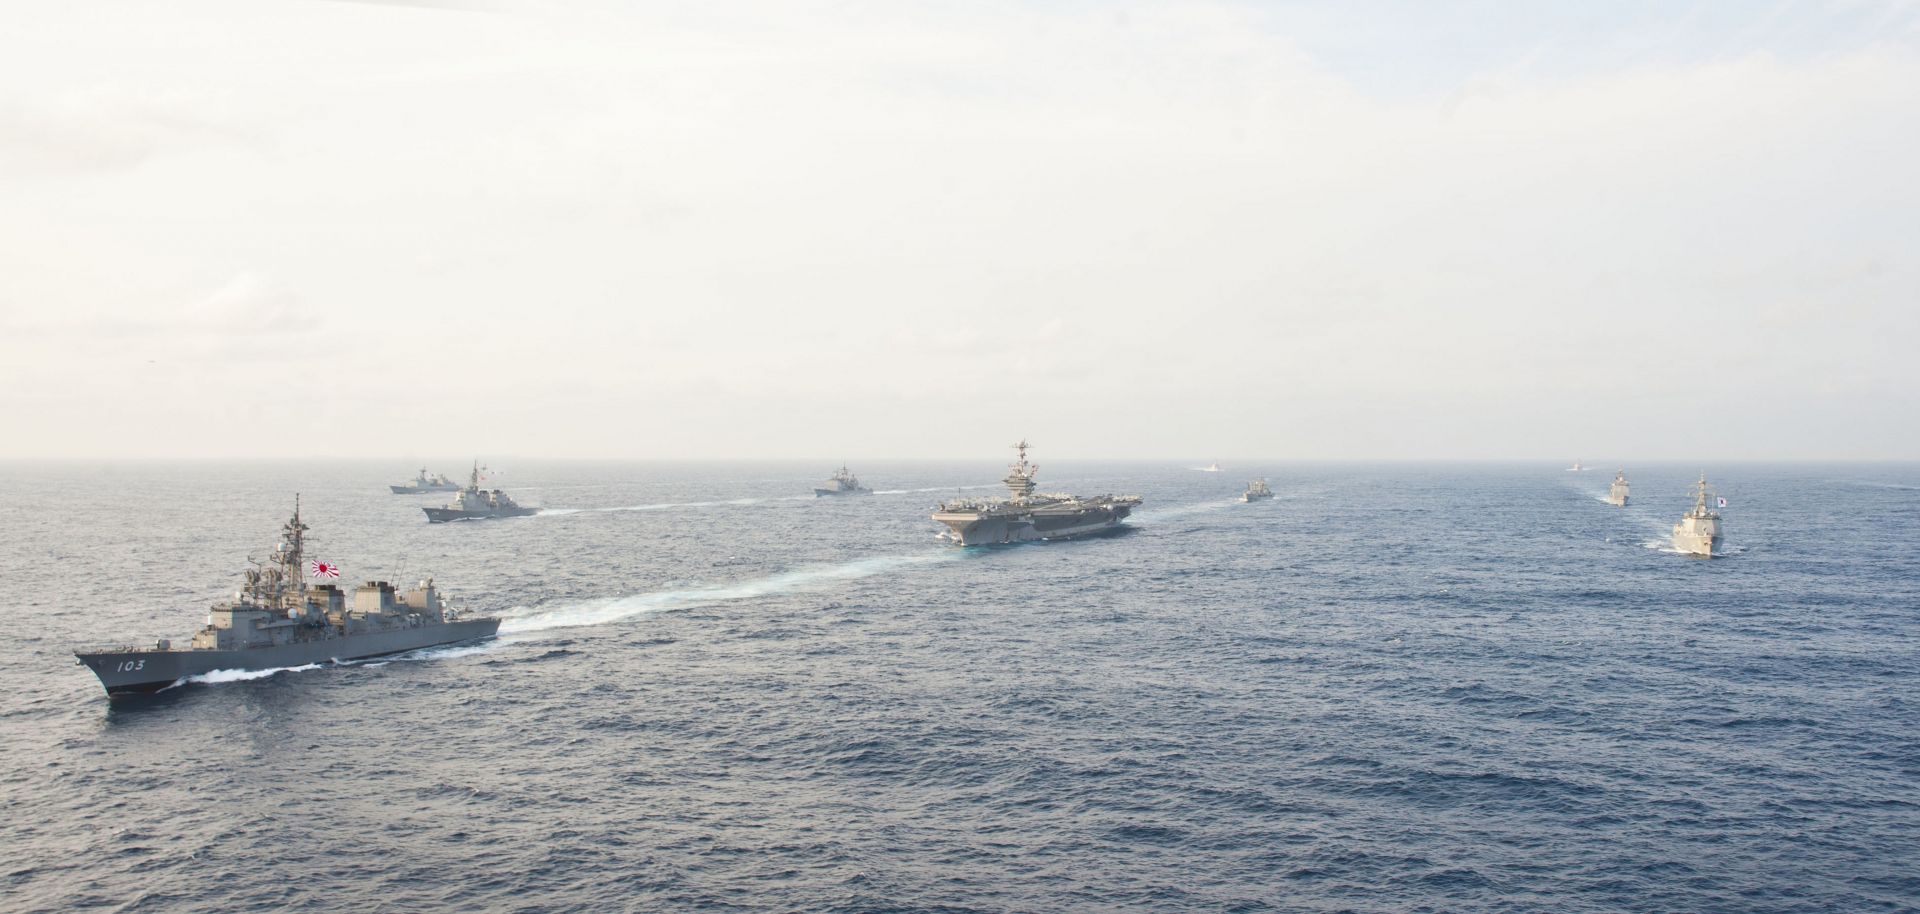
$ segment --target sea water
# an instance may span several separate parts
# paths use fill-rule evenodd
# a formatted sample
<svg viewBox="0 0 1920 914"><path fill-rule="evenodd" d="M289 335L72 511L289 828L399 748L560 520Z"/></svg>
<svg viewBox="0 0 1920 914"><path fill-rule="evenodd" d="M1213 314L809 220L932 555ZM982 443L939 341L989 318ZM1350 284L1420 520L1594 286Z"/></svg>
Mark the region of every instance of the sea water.
<svg viewBox="0 0 1920 914"><path fill-rule="evenodd" d="M502 461L494 484L549 511L534 517L428 526L419 509L449 496L386 494L420 462L7 464L0 484L0 908L10 911L925 911L1864 912L1920 909L1920 466L1736 464L1706 469L1728 505L1725 555L1710 561L1673 554L1665 541L1700 467L1629 466L1634 500L1625 510L1601 503L1612 474L1521 464L1314 465L1245 461L1203 474L1181 464L1051 462L1040 488L1147 498L1122 536L967 551L938 542L929 511L942 496L990 494L998 464L861 463L872 497L812 499L830 466ZM111 703L70 652L82 644L184 641L273 541L298 491L314 557L343 566L344 581L433 579L469 607L506 617L498 640L342 665L201 677L151 698ZM1269 477L1278 498L1248 505L1234 500L1252 476Z"/></svg>

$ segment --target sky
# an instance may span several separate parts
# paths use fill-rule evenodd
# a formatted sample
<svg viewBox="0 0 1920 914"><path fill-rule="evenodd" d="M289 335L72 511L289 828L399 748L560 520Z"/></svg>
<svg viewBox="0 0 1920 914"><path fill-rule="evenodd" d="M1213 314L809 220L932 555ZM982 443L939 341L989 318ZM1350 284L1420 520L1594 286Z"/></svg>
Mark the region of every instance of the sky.
<svg viewBox="0 0 1920 914"><path fill-rule="evenodd" d="M77 1L18 5L0 34L0 458L382 457L424 453L596 458L998 458L1021 436L1044 458L1920 460L1920 3L1768 3L712 2L293 0Z"/></svg>

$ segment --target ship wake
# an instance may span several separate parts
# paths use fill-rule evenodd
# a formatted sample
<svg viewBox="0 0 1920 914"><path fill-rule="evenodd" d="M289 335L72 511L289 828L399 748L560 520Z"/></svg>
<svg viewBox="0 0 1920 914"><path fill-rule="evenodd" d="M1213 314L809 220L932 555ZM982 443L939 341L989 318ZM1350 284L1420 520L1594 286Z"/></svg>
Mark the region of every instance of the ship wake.
<svg viewBox="0 0 1920 914"><path fill-rule="evenodd" d="M937 553L875 557L836 564L797 568L770 576L737 582L631 595L547 608L522 607L507 611L500 630L503 635L573 627L603 625L646 614L734 602L775 595L826 590L839 583L956 560L962 553L945 551Z"/></svg>

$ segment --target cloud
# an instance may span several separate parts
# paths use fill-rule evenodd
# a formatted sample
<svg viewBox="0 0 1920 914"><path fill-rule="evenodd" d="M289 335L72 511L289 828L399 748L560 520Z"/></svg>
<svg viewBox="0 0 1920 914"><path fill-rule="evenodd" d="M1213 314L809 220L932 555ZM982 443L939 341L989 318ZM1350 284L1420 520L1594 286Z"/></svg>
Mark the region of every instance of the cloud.
<svg viewBox="0 0 1920 914"><path fill-rule="evenodd" d="M21 97L19 85L0 95L0 176L26 177L117 172L133 169L161 155L217 145L252 145L258 141L255 131L239 126L230 110L231 93L210 94L177 90L131 89L107 84L40 97Z"/></svg>

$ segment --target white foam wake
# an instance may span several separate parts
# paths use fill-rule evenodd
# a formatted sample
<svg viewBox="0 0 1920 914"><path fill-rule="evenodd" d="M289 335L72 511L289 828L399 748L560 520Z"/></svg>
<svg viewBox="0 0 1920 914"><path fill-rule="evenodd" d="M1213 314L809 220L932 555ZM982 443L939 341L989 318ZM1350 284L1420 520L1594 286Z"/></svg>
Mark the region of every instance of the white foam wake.
<svg viewBox="0 0 1920 914"><path fill-rule="evenodd" d="M171 688L190 683L199 684L216 684L263 679L285 672L298 672L318 669L325 665L319 662L296 666L255 670L233 669L215 670L202 674L188 676L176 681Z"/></svg>
<svg viewBox="0 0 1920 914"><path fill-rule="evenodd" d="M655 503L633 505L579 508L542 508L537 516L564 516L587 513L636 512L750 505L777 501L814 500L816 495L797 495L758 497L746 497L731 499L687 502Z"/></svg>
<svg viewBox="0 0 1920 914"><path fill-rule="evenodd" d="M542 609L521 607L506 611L500 631L504 634L606 624L638 615L823 588L836 583L958 559L961 554L956 550L914 555L876 557L832 565L803 567L767 577L738 582L617 597Z"/></svg>
<svg viewBox="0 0 1920 914"><path fill-rule="evenodd" d="M994 489L1004 487L1003 483L954 486L944 486L886 490L876 490L874 495L889 495L969 490L980 489Z"/></svg>
<svg viewBox="0 0 1920 914"><path fill-rule="evenodd" d="M1130 520L1151 524L1156 522L1175 519L1200 513L1217 510L1242 503L1237 498L1223 501L1200 502L1134 512L1130 516Z"/></svg>

